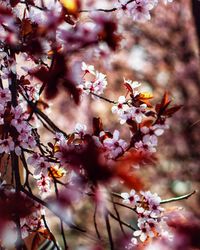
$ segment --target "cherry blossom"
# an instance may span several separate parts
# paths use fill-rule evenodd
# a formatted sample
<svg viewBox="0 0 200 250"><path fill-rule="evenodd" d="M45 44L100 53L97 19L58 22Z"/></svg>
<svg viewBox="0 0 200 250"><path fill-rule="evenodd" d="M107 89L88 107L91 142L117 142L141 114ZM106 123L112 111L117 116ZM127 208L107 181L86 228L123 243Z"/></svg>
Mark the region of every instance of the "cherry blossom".
<svg viewBox="0 0 200 250"><path fill-rule="evenodd" d="M145 104L141 104L139 107L132 109L132 117L134 117L134 119L135 119L137 123L141 123L144 116L145 110L146 112L147 105Z"/></svg>
<svg viewBox="0 0 200 250"><path fill-rule="evenodd" d="M124 192L125 193L121 193L121 197L123 198L123 203L130 204L134 207L135 205L136 207L137 203L140 199L138 195L136 194L135 190L131 190L130 193L131 194Z"/></svg>
<svg viewBox="0 0 200 250"><path fill-rule="evenodd" d="M151 213L151 211L147 210L146 209L146 208L142 207L142 205L146 206L148 204L146 203L142 203L144 204L139 204L141 205L136 207L136 211L138 215L138 220L146 222L147 218L149 218ZM148 210L148 205L147 207Z"/></svg>
<svg viewBox="0 0 200 250"><path fill-rule="evenodd" d="M23 239L29 236L32 232L37 230L40 229L45 228L44 223L41 219L42 214L44 214L44 210L39 207L38 208L38 209L30 215L24 218L20 219L21 230L22 236Z"/></svg>
<svg viewBox="0 0 200 250"><path fill-rule="evenodd" d="M21 106L19 104L17 107L13 108L12 113L13 111L14 117L11 122L11 126L12 125L16 128L19 133L22 131L23 128L24 130L27 125L27 122L25 120L24 113Z"/></svg>
<svg viewBox="0 0 200 250"><path fill-rule="evenodd" d="M95 93L99 95L101 95L106 87L107 85L106 75L104 75L104 74L97 71L95 75L95 80L91 86L90 89L90 91Z"/></svg>
<svg viewBox="0 0 200 250"><path fill-rule="evenodd" d="M41 157L40 154L35 152L36 153L33 153L29 158L28 156L27 162L28 164L33 165L33 166L38 164L40 160Z"/></svg>
<svg viewBox="0 0 200 250"><path fill-rule="evenodd" d="M2 106L6 105L6 103L11 101L11 94L9 89L7 88L4 89L0 88L0 103Z"/></svg>
<svg viewBox="0 0 200 250"><path fill-rule="evenodd" d="M86 125L81 123L77 123L75 126L75 132L80 135L84 135L87 130L87 126Z"/></svg>
<svg viewBox="0 0 200 250"><path fill-rule="evenodd" d="M32 165L35 169L34 174L36 176L43 174L45 176L47 176L48 172L49 167L50 169L50 164L47 160L46 161L44 157L40 157L40 155L38 158L38 154L34 154L34 155L28 158L27 160L28 164Z"/></svg>
<svg viewBox="0 0 200 250"><path fill-rule="evenodd" d="M137 123L141 123L143 119L145 116L146 109L147 105L146 104L142 104L138 107L128 107L123 109L123 112L119 112L118 115L119 115L120 123L123 124L128 120L130 119L134 119Z"/></svg>
<svg viewBox="0 0 200 250"><path fill-rule="evenodd" d="M87 73L90 73L92 75L93 79L94 80L89 80L83 79L83 83L79 84L79 86L86 94L93 93L97 95L99 95L103 94L105 87L106 89L107 83L106 75L100 72L96 71L95 72L92 66L92 72L91 69L91 64L90 66L90 70L87 69ZM92 98L96 99L97 97L94 95L92 95ZM88 66L86 65L84 65L84 68Z"/></svg>
<svg viewBox="0 0 200 250"><path fill-rule="evenodd" d="M127 105L123 105L126 103L126 99L125 96L120 96L118 99L118 104L114 105L112 108L112 113L116 113L120 115L121 113L122 115L124 111L125 111L127 107Z"/></svg>
<svg viewBox="0 0 200 250"><path fill-rule="evenodd" d="M119 139L120 134L118 130L115 130L113 134L113 137L111 138L106 138L103 142L104 146L109 150L111 157L115 158L116 157L120 155L125 150L127 146L127 144L123 139Z"/></svg>
<svg viewBox="0 0 200 250"><path fill-rule="evenodd" d="M149 191L143 192L141 190L141 194L145 200L145 202L147 202L150 212L151 210L151 215L149 216L155 217L160 215L164 210L160 205L161 199L157 194L153 194Z"/></svg>
<svg viewBox="0 0 200 250"><path fill-rule="evenodd" d="M146 136L143 140L135 143L135 148L138 150L147 152L151 153L155 153L156 152L156 148L155 148L157 145L157 140L155 141L148 140L150 139L147 137Z"/></svg>
<svg viewBox="0 0 200 250"><path fill-rule="evenodd" d="M93 65L88 65L84 62L82 62L82 67L81 68L85 73L85 74L89 73L94 75L95 73L95 69Z"/></svg>
<svg viewBox="0 0 200 250"><path fill-rule="evenodd" d="M145 222L141 222L143 223L138 223L139 230L137 230L132 234L136 237L139 237L142 242L145 242L148 237L152 237L150 238L154 237L154 233L152 232L150 226Z"/></svg>
<svg viewBox="0 0 200 250"><path fill-rule="evenodd" d="M138 89L141 85L142 84L136 81L128 80L127 81L124 77L124 84L129 84L127 85L131 87L129 88L131 88L133 93L136 94L140 93L137 91Z"/></svg>
<svg viewBox="0 0 200 250"><path fill-rule="evenodd" d="M14 143L11 137L9 137L9 138L1 140L0 138L0 154L3 153L7 153L7 154L14 150Z"/></svg>
<svg viewBox="0 0 200 250"><path fill-rule="evenodd" d="M137 194L135 190L131 190L130 193L121 193L121 197L123 198L123 203L128 204L130 204L136 212L138 216L138 220L137 223L139 230L137 230L133 233L134 237L133 237L133 241L137 243L137 239L135 237L139 237L142 242L146 241L148 237L154 237L156 234L161 232L160 223L162 222L163 224L163 219L162 214L164 210L160 205L161 199L157 194L153 194L149 191L141 191Z"/></svg>
<svg viewBox="0 0 200 250"><path fill-rule="evenodd" d="M37 181L37 185L40 191L40 193L43 197L47 195L48 193L49 195L50 189L51 184L50 186L50 184L51 182L49 177L45 176L42 174L38 177Z"/></svg>
<svg viewBox="0 0 200 250"><path fill-rule="evenodd" d="M145 0L141 0L137 2L133 2L131 7L130 12L132 14L134 22L135 21L144 22L148 20L150 20L151 16L150 17L150 12L149 12L151 8L149 8L148 4L147 6L147 1Z"/></svg>
<svg viewBox="0 0 200 250"><path fill-rule="evenodd" d="M54 155L60 162L61 166L65 166L69 164L70 158L71 157L66 157L65 153L68 152L75 150L76 150L76 146L75 145L70 143L71 144L68 144L66 139L63 137L62 136L62 140L58 141L58 150L56 151Z"/></svg>

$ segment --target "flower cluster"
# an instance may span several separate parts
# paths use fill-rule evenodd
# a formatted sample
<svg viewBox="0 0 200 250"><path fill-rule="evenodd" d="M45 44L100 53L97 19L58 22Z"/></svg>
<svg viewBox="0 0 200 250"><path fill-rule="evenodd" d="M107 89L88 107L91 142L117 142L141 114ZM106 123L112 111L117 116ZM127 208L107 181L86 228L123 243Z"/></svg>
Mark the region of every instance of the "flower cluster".
<svg viewBox="0 0 200 250"><path fill-rule="evenodd" d="M126 15L131 16L134 21L143 22L144 22L151 19L150 11L154 8L155 8L158 3L158 0L135 0L131 1L123 0L119 0L115 5L115 7L119 10L123 11L123 14L126 13ZM164 0L164 3L167 4L168 2L172 2L174 0Z"/></svg>
<svg viewBox="0 0 200 250"><path fill-rule="evenodd" d="M119 96L117 104L112 107L112 112L117 114L119 117L120 123L123 124L128 120L134 119L137 123L141 123L142 122L144 117L147 110L147 105L145 102L143 103L140 102L141 98L141 95L144 95L144 93L139 93L138 88L142 85L139 83L134 81L128 80L124 80L124 84L128 89L128 90L131 94L131 99L127 99L127 97L123 96ZM146 99L153 97L151 96Z"/></svg>
<svg viewBox="0 0 200 250"><path fill-rule="evenodd" d="M27 159L27 163L29 164L35 168L34 175L37 176L41 174L43 174L45 176L49 175L48 174L48 170L50 167L50 162L49 164L48 159L46 159L38 153L35 153Z"/></svg>
<svg viewBox="0 0 200 250"><path fill-rule="evenodd" d="M32 133L32 129L31 125L28 124L27 120L27 116L25 112L23 111L22 106L19 105L15 107L11 106L11 95L10 90L6 88L4 89L0 88L0 97L1 95L0 104L0 122L3 127L4 127L5 131L3 135L2 139L0 139L0 153L9 153L14 150L16 154L19 155L21 154L21 149L34 148L35 148L36 144L35 138L34 137Z"/></svg>
<svg viewBox="0 0 200 250"><path fill-rule="evenodd" d="M164 210L160 205L161 199L157 194L153 194L149 191L144 192L142 191L138 194L134 191L136 190L131 190L130 193L121 193L121 197L123 198L123 203L131 205L137 214L138 218L137 226L138 224L138 230L134 231L133 235L135 235L131 242L137 242L136 238L134 237L139 237L142 242L144 242L149 238L155 237L156 236L160 233L159 224L162 219L162 214Z"/></svg>
<svg viewBox="0 0 200 250"><path fill-rule="evenodd" d="M83 93L89 94L89 93L93 94L92 97L95 98L95 95L99 95L103 94L105 87L106 89L107 83L106 75L97 71L95 71L94 66L90 65L88 65L84 62L82 62L82 69L84 73L84 77L83 82L78 86L85 92ZM90 80L85 79L86 74L88 77L88 73L90 78L91 77L94 79Z"/></svg>
<svg viewBox="0 0 200 250"><path fill-rule="evenodd" d="M164 129L168 128L168 125L163 125L157 124L150 127L147 127L145 126L141 128L142 139L139 141L135 143L135 148L138 150L143 151L147 151L151 153L157 152L156 151L156 147L158 144L158 139L157 137L162 135L164 133Z"/></svg>
<svg viewBox="0 0 200 250"><path fill-rule="evenodd" d="M61 178L62 177L66 174L66 172L62 167L58 167L55 163L52 165L50 163L51 160L46 157L43 156L39 153L33 153L32 155L28 157L27 162L28 164L34 168L34 175L33 175L36 181L37 186L39 190L40 195L44 198L46 198L46 196L50 194L52 180Z"/></svg>
<svg viewBox="0 0 200 250"><path fill-rule="evenodd" d="M125 150L127 146L127 144L124 140L119 138L120 133L119 132L118 130L115 130L113 134L112 138L106 138L103 142L103 144L108 151L111 158L115 158L122 154Z"/></svg>
<svg viewBox="0 0 200 250"><path fill-rule="evenodd" d="M50 178L49 177L42 174L41 173L37 181L37 185L40 191L40 194L44 196L45 195L46 195L50 192L51 182Z"/></svg>
<svg viewBox="0 0 200 250"><path fill-rule="evenodd" d="M41 229L45 228L44 223L42 219L42 216L45 212L43 208L38 204L35 204L36 209L33 213L28 216L24 218L20 219L20 224L21 228L22 238L26 238L27 237L33 232L35 232Z"/></svg>

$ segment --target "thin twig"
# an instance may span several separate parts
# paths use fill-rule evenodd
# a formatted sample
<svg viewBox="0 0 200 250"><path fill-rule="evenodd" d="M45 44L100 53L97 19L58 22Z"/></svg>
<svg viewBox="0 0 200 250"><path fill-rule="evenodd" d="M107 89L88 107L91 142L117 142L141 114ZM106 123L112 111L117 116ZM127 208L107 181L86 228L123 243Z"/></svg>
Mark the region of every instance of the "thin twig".
<svg viewBox="0 0 200 250"><path fill-rule="evenodd" d="M95 209L93 217L94 225L97 236L99 240L101 240L101 236L99 232L97 223L96 219L97 211L97 206L95 203Z"/></svg>
<svg viewBox="0 0 200 250"><path fill-rule="evenodd" d="M67 240L66 242L64 227L62 219L60 217L61 236L62 235L64 245L64 249L66 250L68 249ZM51 170L52 169L49 169L52 179L53 179L55 191L57 200L59 199L59 193L57 185L56 179L53 174Z"/></svg>
<svg viewBox="0 0 200 250"><path fill-rule="evenodd" d="M114 210L118 219L119 224L122 232L124 235L125 237L125 232L123 228L123 225L121 221L120 215L117 209L116 205L114 201L114 199L111 195L111 202L112 200Z"/></svg>
<svg viewBox="0 0 200 250"><path fill-rule="evenodd" d="M194 190L194 191L188 194L182 196L171 198L164 200L161 201L161 205L162 204L173 202L180 201L180 200L187 199L192 196L192 195L196 193L196 190Z"/></svg>
<svg viewBox="0 0 200 250"><path fill-rule="evenodd" d="M60 217L62 216L56 212L52 207L52 206L39 198L33 194L32 194L22 186L21 187L21 191L25 193L27 196L40 204L45 207L59 218L63 219L64 223L70 227L70 228L78 231L84 233L86 233L86 230L81 228L76 225L72 223L67 222L67 221Z"/></svg>
<svg viewBox="0 0 200 250"><path fill-rule="evenodd" d="M115 204L120 206L123 207L124 207L131 210L135 212L135 209L132 207L119 202L114 202Z"/></svg>
<svg viewBox="0 0 200 250"><path fill-rule="evenodd" d="M99 95L95 93L90 91L90 94L94 96L98 97L98 98L110 103L115 104L117 104L119 102L111 100L105 97Z"/></svg>
<svg viewBox="0 0 200 250"><path fill-rule="evenodd" d="M29 192L33 193L32 192L31 187L30 188L29 181L29 175L33 175L28 168L28 166L25 158L24 151L22 151L21 158L20 156L23 165L26 171L26 177L24 185L25 186L28 188Z"/></svg>
<svg viewBox="0 0 200 250"><path fill-rule="evenodd" d="M52 234L48 226L46 219L44 215L42 215L42 218L45 226L49 233ZM52 239L57 250L60 250L59 246L58 246L56 241L54 237L52 238L54 239Z"/></svg>
<svg viewBox="0 0 200 250"><path fill-rule="evenodd" d="M123 225L129 228L134 231L136 230L134 227L127 223L123 221L120 221ZM108 210L109 215L114 219L117 221L118 221L118 218L109 211Z"/></svg>
<svg viewBox="0 0 200 250"><path fill-rule="evenodd" d="M81 10L78 12L82 13L95 12L106 12L107 13L116 11L121 8L113 7L115 8L107 9L100 9L102 8L97 9L85 10ZM125 6L132 2L137 1L135 0L130 0L125 4L123 5Z"/></svg>
<svg viewBox="0 0 200 250"><path fill-rule="evenodd" d="M105 214L105 218L106 226L107 231L110 244L110 249L113 250L114 250L114 245L112 237L111 229L108 215L108 210Z"/></svg>

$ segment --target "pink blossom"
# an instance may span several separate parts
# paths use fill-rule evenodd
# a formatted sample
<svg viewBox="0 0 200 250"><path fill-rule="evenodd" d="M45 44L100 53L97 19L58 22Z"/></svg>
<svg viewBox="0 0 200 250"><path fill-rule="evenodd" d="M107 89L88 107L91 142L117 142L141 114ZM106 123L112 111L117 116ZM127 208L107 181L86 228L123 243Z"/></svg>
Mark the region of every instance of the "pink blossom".
<svg viewBox="0 0 200 250"><path fill-rule="evenodd" d="M29 158L28 156L27 162L29 165L33 165L34 166L38 164L40 160L41 157L39 153L33 153Z"/></svg>
<svg viewBox="0 0 200 250"><path fill-rule="evenodd" d="M38 209L30 215L24 218L20 219L21 231L23 240L25 238L34 231L35 231L41 228L44 228L44 224L42 220L41 219L41 214L44 213L42 209Z"/></svg>
<svg viewBox="0 0 200 250"><path fill-rule="evenodd" d="M137 123L141 123L143 119L145 116L145 114L147 106L146 104L142 104L138 107L130 106L132 107L127 106L123 107L122 111L118 112L120 123L123 124L128 120L130 119L134 119ZM117 108L113 109L116 110L116 109Z"/></svg>
<svg viewBox="0 0 200 250"><path fill-rule="evenodd" d="M148 21L146 20L150 20L151 17L149 11L150 9L148 8L147 1L145 0L141 0L139 1L133 2L131 8L130 13L132 14L133 18L134 21L143 22Z"/></svg>
<svg viewBox="0 0 200 250"><path fill-rule="evenodd" d="M106 75L97 71L96 71L94 75L94 80L88 81L87 79L86 81L84 80L83 84L81 84L79 85L81 89L83 89L86 94L93 93L99 95L103 94L105 87L106 89L107 83ZM98 98L94 95L91 96L95 99Z"/></svg>
<svg viewBox="0 0 200 250"><path fill-rule="evenodd" d="M124 114L123 113L126 109L128 107L126 104L125 106L126 100L125 96L120 96L118 99L118 103L112 107L112 113L116 113L120 115L120 114Z"/></svg>
<svg viewBox="0 0 200 250"><path fill-rule="evenodd" d="M111 157L115 157L114 158L118 156L119 155L124 152L125 148L127 147L127 143L123 140L118 138L120 134L118 130L115 130L113 134L113 138L106 138L103 142L104 146L110 151Z"/></svg>
<svg viewBox="0 0 200 250"><path fill-rule="evenodd" d="M123 198L123 203L130 204L134 207L134 205L135 207L140 199L138 195L136 194L135 190L131 190L130 193L131 194L124 192L125 193L121 193L121 197Z"/></svg>
<svg viewBox="0 0 200 250"><path fill-rule="evenodd" d="M84 74L89 73L94 75L95 74L95 70L93 65L88 65L84 62L82 62L82 66L81 69L86 73Z"/></svg>
<svg viewBox="0 0 200 250"><path fill-rule="evenodd" d="M14 143L11 137L6 138L8 139L6 139L1 140L0 138L0 154L3 153L7 153L7 154L14 150Z"/></svg>
<svg viewBox="0 0 200 250"><path fill-rule="evenodd" d="M4 89L0 88L0 103L2 106L6 105L7 102L11 101L11 94L9 89L7 88Z"/></svg>
<svg viewBox="0 0 200 250"><path fill-rule="evenodd" d="M142 207L143 203L141 204L140 205L136 207L136 211L138 215L139 219L138 220L142 221L146 221L147 218L149 218L151 211L147 210ZM143 204L148 205L146 203Z"/></svg>
<svg viewBox="0 0 200 250"><path fill-rule="evenodd" d="M142 191L141 190L141 194L144 198L148 205L149 212L150 210L151 212L150 216L153 217L161 216L159 215L165 210L160 206L161 198L156 194L157 193L153 194L149 191L144 192Z"/></svg>
<svg viewBox="0 0 200 250"><path fill-rule="evenodd" d="M87 126L86 125L81 123L77 123L75 126L75 131L76 133L81 135L85 134L86 130L87 130Z"/></svg>
<svg viewBox="0 0 200 250"><path fill-rule="evenodd" d="M37 176L43 174L45 176L47 175L48 171L49 167L50 169L50 164L45 158L40 156L38 153L35 153L27 159L27 163L30 165L31 165L35 168L34 175Z"/></svg>
<svg viewBox="0 0 200 250"><path fill-rule="evenodd" d="M135 148L140 151L143 151L151 153L155 153L156 151L157 141L156 144L151 141L147 140L149 138L145 138L143 139L145 140L141 141L135 143Z"/></svg>
<svg viewBox="0 0 200 250"><path fill-rule="evenodd" d="M147 105L145 104L141 104L140 107L139 107L132 109L132 116L136 121L137 123L141 123L144 116L145 110L146 112Z"/></svg>
<svg viewBox="0 0 200 250"><path fill-rule="evenodd" d="M35 164L34 165L35 170L34 173L35 176L42 174L45 176L48 174L48 170L50 167L50 163L43 158L42 156L39 161Z"/></svg>
<svg viewBox="0 0 200 250"><path fill-rule="evenodd" d="M56 152L55 152L54 156L59 160L61 165L63 166L69 163L69 159L67 157L66 159L66 154L64 153L69 152L71 152L69 151L75 150L76 146L73 144L68 144L66 140L65 141L63 140L64 141L60 141L58 142L59 148L60 149Z"/></svg>
<svg viewBox="0 0 200 250"><path fill-rule="evenodd" d="M12 108L13 115L14 113L14 118L12 119L11 124L12 125L16 128L19 133L20 133L22 129L27 129L24 127L27 127L27 122L25 121L25 117L21 106L20 105L16 106L18 107Z"/></svg>
<svg viewBox="0 0 200 250"><path fill-rule="evenodd" d="M37 182L38 187L40 191L40 193L42 196L47 195L50 191L50 184L51 182L49 177L45 176L42 174L41 174L38 179Z"/></svg>
<svg viewBox="0 0 200 250"><path fill-rule="evenodd" d="M164 126L157 124L159 125L155 125L148 128L149 127L143 127L141 128L141 132L144 134L143 139L143 141L148 142L146 141L150 141L152 144L157 145L157 140L158 142L157 136L159 136L163 134L164 132Z"/></svg>
<svg viewBox="0 0 200 250"><path fill-rule="evenodd" d="M147 238L148 237L152 237L150 238L154 237L154 233L151 230L150 226L145 222L141 222L141 223L139 222L138 224L139 230L136 230L133 234L135 237L139 237L142 242L145 242Z"/></svg>

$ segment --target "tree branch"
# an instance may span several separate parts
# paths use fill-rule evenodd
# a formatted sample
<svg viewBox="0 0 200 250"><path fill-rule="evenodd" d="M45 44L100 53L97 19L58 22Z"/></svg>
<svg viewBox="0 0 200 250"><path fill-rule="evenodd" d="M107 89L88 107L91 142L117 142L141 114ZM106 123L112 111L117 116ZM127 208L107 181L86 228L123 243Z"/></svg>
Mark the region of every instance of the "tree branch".
<svg viewBox="0 0 200 250"><path fill-rule="evenodd" d="M179 201L184 199L188 199L190 197L194 194L196 193L195 189L194 191L188 194L182 196L171 198L164 200L161 201L161 205L162 204L173 202Z"/></svg>

